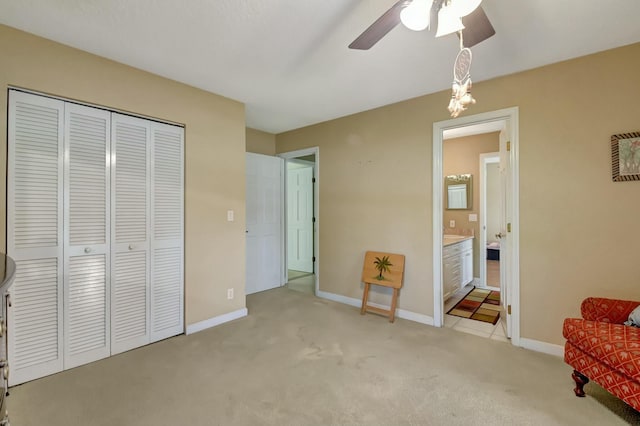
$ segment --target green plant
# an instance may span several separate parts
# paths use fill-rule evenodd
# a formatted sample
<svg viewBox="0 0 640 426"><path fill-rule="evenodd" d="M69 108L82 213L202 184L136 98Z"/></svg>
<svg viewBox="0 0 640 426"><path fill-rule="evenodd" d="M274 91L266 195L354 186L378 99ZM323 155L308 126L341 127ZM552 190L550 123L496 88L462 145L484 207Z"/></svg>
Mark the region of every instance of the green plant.
<svg viewBox="0 0 640 426"><path fill-rule="evenodd" d="M380 280L384 280L384 278L383 273L388 272L390 271L389 267L394 265L389 261L389 256L383 256L382 259L378 257L376 257L374 262L375 266L379 273L379 274L376 278Z"/></svg>

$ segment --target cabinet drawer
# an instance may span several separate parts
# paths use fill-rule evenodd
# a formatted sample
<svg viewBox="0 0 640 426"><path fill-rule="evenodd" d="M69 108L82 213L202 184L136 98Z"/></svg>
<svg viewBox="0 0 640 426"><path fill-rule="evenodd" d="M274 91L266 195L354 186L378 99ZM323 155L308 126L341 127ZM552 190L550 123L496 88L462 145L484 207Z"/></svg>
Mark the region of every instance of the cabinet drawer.
<svg viewBox="0 0 640 426"><path fill-rule="evenodd" d="M461 247L459 243L455 244L444 247L443 254L443 258L453 257L459 255L461 251Z"/></svg>
<svg viewBox="0 0 640 426"><path fill-rule="evenodd" d="M470 239L460 242L458 245L461 251L469 250L472 250L472 241L474 241Z"/></svg>

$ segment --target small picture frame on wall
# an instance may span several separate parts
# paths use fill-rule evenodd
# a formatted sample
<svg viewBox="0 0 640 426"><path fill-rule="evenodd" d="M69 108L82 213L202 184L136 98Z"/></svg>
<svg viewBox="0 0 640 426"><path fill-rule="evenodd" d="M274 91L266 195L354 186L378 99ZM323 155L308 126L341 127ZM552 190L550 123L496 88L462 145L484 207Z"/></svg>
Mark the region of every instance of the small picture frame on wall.
<svg viewBox="0 0 640 426"><path fill-rule="evenodd" d="M640 132L633 132L629 133L611 135L612 171L612 178L614 182L629 181L635 181L640 180Z"/></svg>

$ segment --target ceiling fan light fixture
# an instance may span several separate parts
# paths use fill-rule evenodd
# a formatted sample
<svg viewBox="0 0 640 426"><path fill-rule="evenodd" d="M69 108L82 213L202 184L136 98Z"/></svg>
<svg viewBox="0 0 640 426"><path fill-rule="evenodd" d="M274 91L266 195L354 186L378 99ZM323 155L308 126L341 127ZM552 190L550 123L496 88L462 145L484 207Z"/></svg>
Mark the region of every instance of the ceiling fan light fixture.
<svg viewBox="0 0 640 426"><path fill-rule="evenodd" d="M460 31L465 28L460 18L457 14L457 10L453 6L449 5L443 5L438 13L438 24L437 31L435 36L439 37L450 34Z"/></svg>
<svg viewBox="0 0 640 426"><path fill-rule="evenodd" d="M455 14L460 18L468 15L474 11L480 4L483 0L451 0L450 7L455 8Z"/></svg>
<svg viewBox="0 0 640 426"><path fill-rule="evenodd" d="M421 31L426 29L429 27L430 15L430 6L428 0L413 0L413 2L403 9L400 14L401 21L405 27L414 31Z"/></svg>

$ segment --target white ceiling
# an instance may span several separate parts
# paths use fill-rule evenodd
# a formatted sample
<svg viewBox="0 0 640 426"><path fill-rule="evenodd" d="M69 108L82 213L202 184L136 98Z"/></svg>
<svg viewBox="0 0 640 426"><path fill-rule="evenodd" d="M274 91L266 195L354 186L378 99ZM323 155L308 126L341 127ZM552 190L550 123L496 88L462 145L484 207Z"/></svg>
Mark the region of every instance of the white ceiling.
<svg viewBox="0 0 640 426"><path fill-rule="evenodd" d="M432 32L413 32L399 25L369 51L350 50L346 46L397 0L17 0L0 0L0 22L87 51L246 103L246 126L277 133L449 88L452 80L452 67L458 48L457 36L452 35L435 40ZM482 4L498 34L473 48L474 59L471 74L474 82L640 41L640 0L484 0Z"/></svg>

